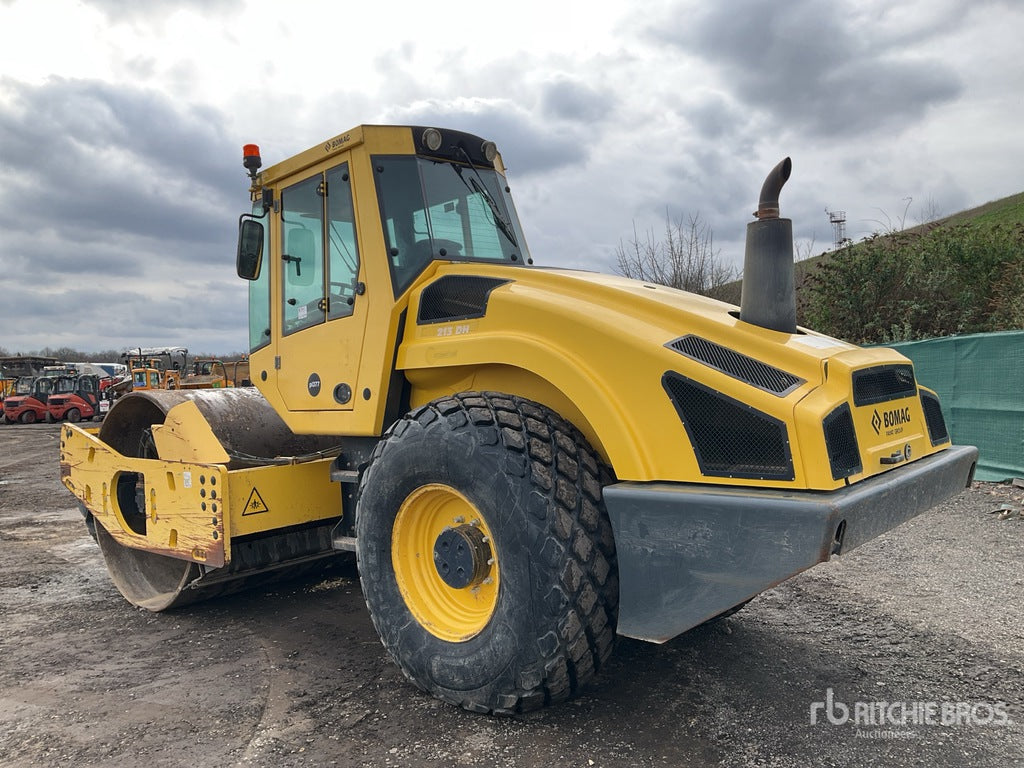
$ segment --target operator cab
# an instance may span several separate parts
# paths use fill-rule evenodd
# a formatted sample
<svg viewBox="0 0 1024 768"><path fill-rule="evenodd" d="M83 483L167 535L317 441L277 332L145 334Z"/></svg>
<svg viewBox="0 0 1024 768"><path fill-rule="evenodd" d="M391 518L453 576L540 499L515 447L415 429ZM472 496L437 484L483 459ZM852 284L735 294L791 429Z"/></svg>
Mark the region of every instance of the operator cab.
<svg viewBox="0 0 1024 768"><path fill-rule="evenodd" d="M238 275L250 281L250 351L257 370L254 381L296 431L334 431L379 433L389 392L402 384L393 377L392 365L411 288L429 278L438 262L482 262L522 268L532 263L495 144L470 134L424 127L361 126L263 171L258 146L246 145L242 157L252 182L253 213L241 216L237 260ZM296 412L356 412L357 418L334 424L316 420L303 427Z"/></svg>

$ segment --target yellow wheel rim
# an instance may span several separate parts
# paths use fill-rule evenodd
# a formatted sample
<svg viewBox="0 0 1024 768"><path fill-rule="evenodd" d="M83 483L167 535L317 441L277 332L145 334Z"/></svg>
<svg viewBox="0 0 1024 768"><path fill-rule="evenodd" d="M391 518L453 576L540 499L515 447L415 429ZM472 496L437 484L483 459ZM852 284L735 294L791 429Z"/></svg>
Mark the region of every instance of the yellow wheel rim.
<svg viewBox="0 0 1024 768"><path fill-rule="evenodd" d="M419 488L407 497L398 511L392 533L392 561L399 589L407 606L418 622L433 635L445 641L462 642L471 639L486 627L496 608L499 589L499 565L491 531L474 505L459 492L447 485L431 484Z"/></svg>

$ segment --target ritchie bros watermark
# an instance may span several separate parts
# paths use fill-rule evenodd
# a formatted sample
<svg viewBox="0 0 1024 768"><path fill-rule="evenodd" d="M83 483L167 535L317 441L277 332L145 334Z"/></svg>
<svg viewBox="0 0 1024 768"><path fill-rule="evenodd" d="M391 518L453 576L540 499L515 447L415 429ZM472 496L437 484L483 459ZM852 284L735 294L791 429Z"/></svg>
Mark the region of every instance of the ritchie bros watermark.
<svg viewBox="0 0 1024 768"><path fill-rule="evenodd" d="M812 702L809 711L810 725L825 723L840 726L850 724L858 728L859 737L863 728L879 729L865 735L890 738L910 738L914 732L894 730L917 726L935 726L946 727L969 726L1004 726L1012 724L1006 702L960 701L857 701L850 703L837 700L831 687L826 689L825 700Z"/></svg>

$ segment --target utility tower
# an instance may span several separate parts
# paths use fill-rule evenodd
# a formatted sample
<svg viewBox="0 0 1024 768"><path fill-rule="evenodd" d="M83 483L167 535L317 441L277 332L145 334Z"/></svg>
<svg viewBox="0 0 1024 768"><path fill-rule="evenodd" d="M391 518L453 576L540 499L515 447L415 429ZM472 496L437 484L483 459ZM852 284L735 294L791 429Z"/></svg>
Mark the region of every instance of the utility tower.
<svg viewBox="0 0 1024 768"><path fill-rule="evenodd" d="M826 211L833 229L834 237L834 250L837 251L849 242L849 238L846 237L846 211Z"/></svg>

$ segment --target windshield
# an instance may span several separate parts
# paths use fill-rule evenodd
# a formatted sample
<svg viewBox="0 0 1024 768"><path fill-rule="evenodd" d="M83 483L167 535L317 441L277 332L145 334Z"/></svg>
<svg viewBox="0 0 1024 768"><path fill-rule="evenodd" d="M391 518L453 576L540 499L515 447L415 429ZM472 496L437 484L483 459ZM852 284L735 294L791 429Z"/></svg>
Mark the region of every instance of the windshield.
<svg viewBox="0 0 1024 768"><path fill-rule="evenodd" d="M65 393L74 392L76 389L76 378L62 377L58 379L53 391L57 393Z"/></svg>
<svg viewBox="0 0 1024 768"><path fill-rule="evenodd" d="M404 291L431 260L484 261L520 265L528 263L529 257L523 234L502 177L494 170L411 156L379 157L372 159L377 173L378 196L391 264L396 296Z"/></svg>

